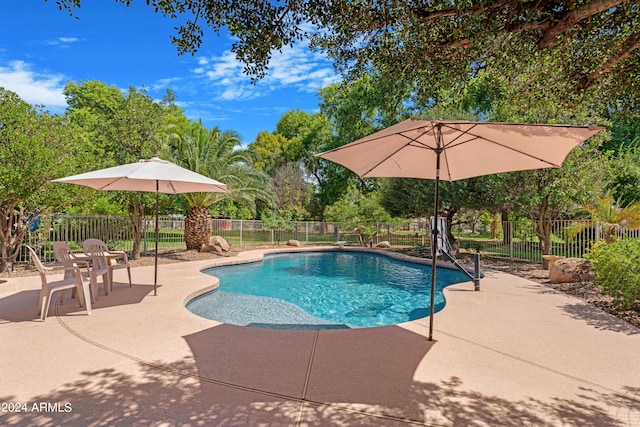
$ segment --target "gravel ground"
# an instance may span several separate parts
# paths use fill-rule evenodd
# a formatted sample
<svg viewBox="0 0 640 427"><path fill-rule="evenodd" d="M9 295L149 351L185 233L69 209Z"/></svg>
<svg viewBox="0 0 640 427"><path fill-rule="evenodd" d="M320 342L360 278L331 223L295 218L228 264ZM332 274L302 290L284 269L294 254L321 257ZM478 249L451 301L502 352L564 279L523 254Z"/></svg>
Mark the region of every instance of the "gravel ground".
<svg viewBox="0 0 640 427"><path fill-rule="evenodd" d="M548 279L548 271L543 269L541 263L512 260L504 258L483 256L480 263L482 269L491 269L505 272L528 279L580 299L601 309L635 326L640 327L640 310L620 310L613 302L611 298L601 293L600 289L592 283L586 282L566 283L560 284L550 283ZM158 263L163 264L216 258L221 256L230 257L243 250L279 247L271 245L257 245L244 247L233 246L230 251L223 254L212 252L200 252L196 250L172 250L159 253ZM21 265L16 265L13 273L0 272L0 281L4 278L38 274L33 266ZM413 248L395 248L391 250L422 258L430 258L430 252L421 246ZM153 265L154 261L153 253L131 261L132 266L138 266ZM456 257L463 264L472 265L472 255L463 253Z"/></svg>

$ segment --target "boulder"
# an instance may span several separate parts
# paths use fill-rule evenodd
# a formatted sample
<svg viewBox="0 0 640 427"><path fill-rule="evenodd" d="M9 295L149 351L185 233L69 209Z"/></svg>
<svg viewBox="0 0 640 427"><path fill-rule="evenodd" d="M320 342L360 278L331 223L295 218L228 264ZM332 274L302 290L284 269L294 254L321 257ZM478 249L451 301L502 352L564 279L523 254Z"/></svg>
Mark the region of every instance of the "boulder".
<svg viewBox="0 0 640 427"><path fill-rule="evenodd" d="M375 246L378 248L391 248L391 245L389 241L382 241Z"/></svg>
<svg viewBox="0 0 640 427"><path fill-rule="evenodd" d="M223 237L219 236L214 236L210 238L209 244L211 245L220 247L223 252L227 252L231 249L229 244Z"/></svg>
<svg viewBox="0 0 640 427"><path fill-rule="evenodd" d="M287 241L286 245L295 247L299 247L301 246L299 241L297 240L292 239Z"/></svg>
<svg viewBox="0 0 640 427"><path fill-rule="evenodd" d="M226 240L220 236L212 236L209 240L208 244L203 244L200 250L202 252L213 252L211 251L220 252L227 252L230 250L230 246Z"/></svg>
<svg viewBox="0 0 640 427"><path fill-rule="evenodd" d="M200 247L200 252L214 252L221 253L222 251L221 247L207 244L202 244L201 249Z"/></svg>
<svg viewBox="0 0 640 427"><path fill-rule="evenodd" d="M592 275L592 267L591 263L581 258L564 258L556 261L550 268L549 277L551 283L567 283L578 282L589 279Z"/></svg>

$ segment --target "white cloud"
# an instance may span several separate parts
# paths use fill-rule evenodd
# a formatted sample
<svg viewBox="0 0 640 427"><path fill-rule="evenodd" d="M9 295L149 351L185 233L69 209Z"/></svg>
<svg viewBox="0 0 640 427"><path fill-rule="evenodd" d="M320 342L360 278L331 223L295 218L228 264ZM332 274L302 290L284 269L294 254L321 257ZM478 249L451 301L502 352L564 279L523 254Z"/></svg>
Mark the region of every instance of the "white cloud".
<svg viewBox="0 0 640 427"><path fill-rule="evenodd" d="M75 37L60 37L54 40L47 41L46 44L52 46L61 46L66 48L71 43L79 42L81 40Z"/></svg>
<svg viewBox="0 0 640 427"><path fill-rule="evenodd" d="M59 110L63 107L66 108L67 104L63 93L65 77L59 74L51 74L37 73L30 70L28 64L22 61L11 61L7 67L0 65L0 86L19 95L21 99L30 104L35 105L43 105L52 110Z"/></svg>
<svg viewBox="0 0 640 427"><path fill-rule="evenodd" d="M161 79L157 81L152 85L150 89L154 91L163 90L170 87L172 83L175 83L181 81L182 79L178 77L171 77L173 78L169 78Z"/></svg>
<svg viewBox="0 0 640 427"><path fill-rule="evenodd" d="M235 55L229 50L216 57L200 58L197 62L199 66L191 71L198 76L206 77L219 100L247 100L265 96L276 90L284 88L313 93L324 87L340 80L340 76L335 72L330 62L322 55L309 49L307 41L300 41L292 47L286 47L280 52L274 52L268 66L268 74L255 84L251 84L250 77L242 73L243 64L236 60Z"/></svg>

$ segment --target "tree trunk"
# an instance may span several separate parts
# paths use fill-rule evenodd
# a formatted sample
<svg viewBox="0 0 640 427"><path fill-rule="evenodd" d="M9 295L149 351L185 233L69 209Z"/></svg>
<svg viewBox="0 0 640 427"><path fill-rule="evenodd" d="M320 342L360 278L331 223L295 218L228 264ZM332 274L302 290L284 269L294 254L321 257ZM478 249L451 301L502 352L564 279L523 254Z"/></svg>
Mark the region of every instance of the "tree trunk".
<svg viewBox="0 0 640 427"><path fill-rule="evenodd" d="M0 212L0 251L1 255L0 262L0 272L4 272L8 267L12 267L18 257L23 240L32 221L24 221L24 210L22 207L17 213L14 206L8 206Z"/></svg>
<svg viewBox="0 0 640 427"><path fill-rule="evenodd" d="M502 219L503 231L503 244L506 245L510 245L512 240L512 224L509 222L508 217L508 212L504 211L503 211L501 215Z"/></svg>
<svg viewBox="0 0 640 427"><path fill-rule="evenodd" d="M538 217L537 220L531 216L532 223L534 224L534 231L539 240L539 244L543 255L551 255L551 221L546 218L548 211L548 198L544 197L539 207ZM543 258L543 269L549 269L549 262Z"/></svg>
<svg viewBox="0 0 640 427"><path fill-rule="evenodd" d="M132 253L132 259L136 259L140 258L141 250L141 242L142 238L143 226L144 211L145 209L144 204L136 202L132 202L132 208L130 212L130 217L132 224L134 236L133 246Z"/></svg>
<svg viewBox="0 0 640 427"><path fill-rule="evenodd" d="M497 239L499 235L502 222L501 219L502 219L500 214L496 212L493 216L493 220L491 224L491 238L493 239Z"/></svg>
<svg viewBox="0 0 640 427"><path fill-rule="evenodd" d="M212 236L213 230L210 213L207 207L192 207L189 210L185 219L185 226L184 237L186 246L188 250L195 249L200 249L203 244L208 244L210 237Z"/></svg>

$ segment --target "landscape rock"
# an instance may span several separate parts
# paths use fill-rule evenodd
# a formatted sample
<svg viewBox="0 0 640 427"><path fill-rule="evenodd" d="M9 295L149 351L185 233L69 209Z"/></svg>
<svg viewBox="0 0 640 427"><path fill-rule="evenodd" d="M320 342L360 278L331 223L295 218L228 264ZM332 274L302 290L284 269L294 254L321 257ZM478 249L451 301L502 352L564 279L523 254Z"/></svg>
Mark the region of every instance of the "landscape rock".
<svg viewBox="0 0 640 427"><path fill-rule="evenodd" d="M391 245L389 241L382 241L375 246L378 248L391 248Z"/></svg>
<svg viewBox="0 0 640 427"><path fill-rule="evenodd" d="M290 239L292 240L288 240L287 243L288 246L299 247L301 246L300 242L298 240Z"/></svg>
<svg viewBox="0 0 640 427"><path fill-rule="evenodd" d="M220 246L216 246L207 244L202 244L201 249L200 247L200 252L211 252L222 253L222 250Z"/></svg>
<svg viewBox="0 0 640 427"><path fill-rule="evenodd" d="M220 236L212 236L209 240L208 244L203 244L199 251L203 252L228 252L230 249L230 245L225 239Z"/></svg>
<svg viewBox="0 0 640 427"><path fill-rule="evenodd" d="M209 244L211 245L220 247L223 252L227 252L231 249L229 244L223 237L219 236L214 236L210 238Z"/></svg>
<svg viewBox="0 0 640 427"><path fill-rule="evenodd" d="M581 258L566 258L556 261L551 267L549 273L549 279L551 283L570 283L583 281L589 278L592 274L592 267L591 263Z"/></svg>

